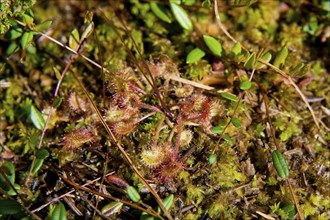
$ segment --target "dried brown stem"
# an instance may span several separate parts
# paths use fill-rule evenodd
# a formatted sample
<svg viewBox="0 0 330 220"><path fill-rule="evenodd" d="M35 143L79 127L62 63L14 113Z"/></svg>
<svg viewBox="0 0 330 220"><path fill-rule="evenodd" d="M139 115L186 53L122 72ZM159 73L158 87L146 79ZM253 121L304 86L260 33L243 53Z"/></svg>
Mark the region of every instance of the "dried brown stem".
<svg viewBox="0 0 330 220"><path fill-rule="evenodd" d="M153 216L163 219L158 213L153 210L146 209L133 203L129 201L124 200L114 197L110 195L107 195L98 191L92 190L90 189L75 183L69 180L63 176L60 176L62 180L75 188L87 192L100 196L107 199L122 203L129 206L147 213Z"/></svg>
<svg viewBox="0 0 330 220"><path fill-rule="evenodd" d="M298 200L297 199L291 184L288 178L286 178L286 181L289 186L292 197L294 201L294 203L296 207L298 214L298 216L300 220L304 220L304 217L302 213L301 212Z"/></svg>

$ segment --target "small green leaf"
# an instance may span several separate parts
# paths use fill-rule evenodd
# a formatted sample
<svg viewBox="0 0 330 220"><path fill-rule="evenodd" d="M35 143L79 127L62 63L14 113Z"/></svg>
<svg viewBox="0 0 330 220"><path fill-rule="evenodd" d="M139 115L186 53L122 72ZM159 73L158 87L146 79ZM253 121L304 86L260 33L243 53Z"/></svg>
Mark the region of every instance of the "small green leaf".
<svg viewBox="0 0 330 220"><path fill-rule="evenodd" d="M19 185L15 183L13 183L14 188L17 190L15 191L11 186L10 189L7 191L8 195L12 196L16 196L17 194L16 191L18 192L19 194L20 192L20 185Z"/></svg>
<svg viewBox="0 0 330 220"><path fill-rule="evenodd" d="M295 77L301 78L301 77L305 76L310 69L310 64L305 65L305 64L300 63L291 70L290 71L290 75L291 75Z"/></svg>
<svg viewBox="0 0 330 220"><path fill-rule="evenodd" d="M274 150L272 154L272 158L274 166L278 174L281 178L287 178L289 175L289 171L287 163L285 159L279 150Z"/></svg>
<svg viewBox="0 0 330 220"><path fill-rule="evenodd" d="M236 42L231 51L231 56L234 57L235 57L241 53L241 46L240 42Z"/></svg>
<svg viewBox="0 0 330 220"><path fill-rule="evenodd" d="M218 40L213 37L206 35L203 36L204 41L213 54L217 55L217 56L221 57L222 53L222 48L221 44Z"/></svg>
<svg viewBox="0 0 330 220"><path fill-rule="evenodd" d="M6 161L2 164L1 168L4 172L6 176L12 185L15 181L15 168L13 163L8 161ZM0 188L1 188L7 192L11 190L11 187L7 182L4 176L0 173Z"/></svg>
<svg viewBox="0 0 330 220"><path fill-rule="evenodd" d="M170 17L166 14L165 9L166 8L162 7L155 2L151 2L150 5L152 11L157 17L165 22L170 23L171 23L171 21Z"/></svg>
<svg viewBox="0 0 330 220"><path fill-rule="evenodd" d="M44 31L51 26L52 22L52 20L48 20L44 22L35 26L33 29L35 31Z"/></svg>
<svg viewBox="0 0 330 220"><path fill-rule="evenodd" d="M31 174L34 175L38 172L42 165L44 161L44 159L36 159L34 163L33 162L33 166L31 170Z"/></svg>
<svg viewBox="0 0 330 220"><path fill-rule="evenodd" d="M11 29L5 34L5 38L9 40L13 40L19 38L22 34L23 32L21 28L17 27Z"/></svg>
<svg viewBox="0 0 330 220"><path fill-rule="evenodd" d="M112 215L117 213L121 211L123 204L124 203L118 202L110 202L110 203L104 206L101 210L102 215L103 215L108 218L109 217Z"/></svg>
<svg viewBox="0 0 330 220"><path fill-rule="evenodd" d="M15 172L14 164L13 163L9 161L5 161L2 165L2 168L4 172L7 176L14 176ZM13 180L12 180L9 178L13 183L15 181Z"/></svg>
<svg viewBox="0 0 330 220"><path fill-rule="evenodd" d="M31 32L25 32L22 37L21 40L21 45L22 49L25 49L30 42L31 44L33 37L33 33Z"/></svg>
<svg viewBox="0 0 330 220"><path fill-rule="evenodd" d="M33 28L33 20L34 22L33 14L22 14L23 21L27 26L31 28L32 26Z"/></svg>
<svg viewBox="0 0 330 220"><path fill-rule="evenodd" d="M269 52L268 52L264 54L260 59L266 62L269 62L271 60L272 56L273 55ZM260 62L257 62L257 64L255 66L256 70L257 69L265 68L266 65Z"/></svg>
<svg viewBox="0 0 330 220"><path fill-rule="evenodd" d="M162 201L166 210L169 210L170 209L174 202L174 196L175 195L171 194L164 199ZM163 212L162 211L159 206L157 209L158 214L159 213Z"/></svg>
<svg viewBox="0 0 330 220"><path fill-rule="evenodd" d="M288 55L288 49L285 47L280 50L282 51L279 51L279 54L278 52L274 60L273 65L278 68L281 68L283 66Z"/></svg>
<svg viewBox="0 0 330 220"><path fill-rule="evenodd" d="M244 67L247 69L253 69L255 68L256 60L256 54L254 51L246 61L244 64Z"/></svg>
<svg viewBox="0 0 330 220"><path fill-rule="evenodd" d="M23 210L21 205L18 201L6 199L2 200L0 200L0 214L3 215L14 215L22 211Z"/></svg>
<svg viewBox="0 0 330 220"><path fill-rule="evenodd" d="M223 138L226 142L231 143L235 142L234 141L232 138L227 135L224 135Z"/></svg>
<svg viewBox="0 0 330 220"><path fill-rule="evenodd" d="M48 157L49 156L49 152L45 149L39 149L36 153L36 158L39 159L44 159Z"/></svg>
<svg viewBox="0 0 330 220"><path fill-rule="evenodd" d="M170 2L170 4L171 10L174 16L177 21L181 26L183 28L187 30L192 30L193 28L192 22L191 21L188 16L188 15L184 9L182 7L175 3Z"/></svg>
<svg viewBox="0 0 330 220"><path fill-rule="evenodd" d="M251 88L252 84L248 79L246 79L242 81L239 86L241 90L247 90Z"/></svg>
<svg viewBox="0 0 330 220"><path fill-rule="evenodd" d="M141 198L137 190L132 186L128 186L126 189L128 195L130 199L134 202L138 202Z"/></svg>
<svg viewBox="0 0 330 220"><path fill-rule="evenodd" d="M239 100L237 96L233 94L225 92L219 94L224 98L234 102L238 102L238 100Z"/></svg>
<svg viewBox="0 0 330 220"><path fill-rule="evenodd" d="M217 156L215 154L211 154L208 159L208 163L211 165L215 163L217 160Z"/></svg>
<svg viewBox="0 0 330 220"><path fill-rule="evenodd" d="M239 119L237 118L233 118L231 122L232 122L232 123L236 128L240 128L241 127L241 123Z"/></svg>
<svg viewBox="0 0 330 220"><path fill-rule="evenodd" d="M84 20L84 24L86 24L92 22L94 15L93 11L88 11L85 13Z"/></svg>
<svg viewBox="0 0 330 220"><path fill-rule="evenodd" d="M202 50L198 48L196 48L191 51L190 51L188 55L187 54L186 63L189 64L194 63L198 61L203 57L205 56L205 52Z"/></svg>
<svg viewBox="0 0 330 220"><path fill-rule="evenodd" d="M59 203L55 208L53 211L51 218L51 220L66 220L67 218L65 206L61 203Z"/></svg>
<svg viewBox="0 0 330 220"><path fill-rule="evenodd" d="M296 73L301 70L304 66L304 64L300 63L297 65L292 69L291 69L289 73L291 74L289 75L292 75Z"/></svg>
<svg viewBox="0 0 330 220"><path fill-rule="evenodd" d="M174 202L174 196L175 195L171 194L170 195L166 197L163 201L164 206L166 210L169 210L172 206Z"/></svg>
<svg viewBox="0 0 330 220"><path fill-rule="evenodd" d="M182 2L185 6L186 5L190 6L195 4L196 2L196 0L182 0Z"/></svg>
<svg viewBox="0 0 330 220"><path fill-rule="evenodd" d="M42 115L40 111L35 107L32 105L31 104L30 111L30 118L34 125L37 129L42 130L45 124L45 120Z"/></svg>
<svg viewBox="0 0 330 220"><path fill-rule="evenodd" d="M83 33L81 37L81 40L85 40L86 39L90 36L94 29L94 23L92 22L91 21Z"/></svg>
<svg viewBox="0 0 330 220"><path fill-rule="evenodd" d="M63 100L63 97L59 97L54 101L53 106L53 108L58 108L61 104Z"/></svg>
<svg viewBox="0 0 330 220"><path fill-rule="evenodd" d="M61 79L61 74L57 68L55 67L53 67L54 73L55 71L55 75L58 81L59 80Z"/></svg>
<svg viewBox="0 0 330 220"><path fill-rule="evenodd" d="M290 204L282 208L282 209L286 215L288 219L292 219L296 214L296 209L294 204L292 204L294 203Z"/></svg>
<svg viewBox="0 0 330 220"><path fill-rule="evenodd" d="M7 48L5 54L8 56L18 51L19 49L19 48L18 44L14 41L12 41Z"/></svg>
<svg viewBox="0 0 330 220"><path fill-rule="evenodd" d="M212 128L211 131L212 133L217 134L221 134L219 133L223 132L223 127L221 126L216 126Z"/></svg>
<svg viewBox="0 0 330 220"><path fill-rule="evenodd" d="M160 218L154 218L156 217L152 216L145 212L142 212L140 216L139 220L157 220Z"/></svg>
<svg viewBox="0 0 330 220"><path fill-rule="evenodd" d="M79 33L77 29L75 28L71 33L69 39L69 47L75 50L77 47L80 41Z"/></svg>

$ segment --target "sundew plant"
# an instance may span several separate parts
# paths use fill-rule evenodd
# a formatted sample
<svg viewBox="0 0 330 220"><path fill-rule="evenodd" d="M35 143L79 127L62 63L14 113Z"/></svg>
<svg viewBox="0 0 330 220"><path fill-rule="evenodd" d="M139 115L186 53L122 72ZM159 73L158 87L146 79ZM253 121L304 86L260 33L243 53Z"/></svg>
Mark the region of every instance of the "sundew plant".
<svg viewBox="0 0 330 220"><path fill-rule="evenodd" d="M305 1L205 0L158 1L148 0L102 1L31 1L1 1L0 28L1 57L0 62L0 144L0 219L241 219L330 219L330 213L330 152L330 114L329 65L330 31L329 24L330 0Z"/></svg>

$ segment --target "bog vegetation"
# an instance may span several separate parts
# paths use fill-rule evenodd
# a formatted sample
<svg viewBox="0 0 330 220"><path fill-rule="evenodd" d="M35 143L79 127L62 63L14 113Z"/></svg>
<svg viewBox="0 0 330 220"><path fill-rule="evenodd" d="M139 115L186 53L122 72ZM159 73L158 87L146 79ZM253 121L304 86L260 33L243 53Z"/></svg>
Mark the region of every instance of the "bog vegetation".
<svg viewBox="0 0 330 220"><path fill-rule="evenodd" d="M0 123L0 195L0 219L252 219L256 218L275 219L329 219L330 198L329 169L330 114L329 67L328 59L330 42L329 16L330 4L329 0L301 1L208 0L156 1L32 1L5 1L1 3L0 26L1 38L0 82L1 98Z"/></svg>

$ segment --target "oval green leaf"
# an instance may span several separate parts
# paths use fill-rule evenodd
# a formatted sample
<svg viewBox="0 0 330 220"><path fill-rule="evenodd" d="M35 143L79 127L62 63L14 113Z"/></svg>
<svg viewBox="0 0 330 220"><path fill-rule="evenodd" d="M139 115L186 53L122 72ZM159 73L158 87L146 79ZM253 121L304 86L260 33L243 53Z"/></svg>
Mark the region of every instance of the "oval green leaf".
<svg viewBox="0 0 330 220"><path fill-rule="evenodd" d="M256 60L256 54L254 51L249 57L244 64L244 67L247 69L253 69L255 68Z"/></svg>
<svg viewBox="0 0 330 220"><path fill-rule="evenodd" d="M14 190L11 186L10 189L11 190L7 191L8 195L12 196L16 196L18 194L16 192L20 193L20 185L19 185L15 183L13 185L16 190Z"/></svg>
<svg viewBox="0 0 330 220"><path fill-rule="evenodd" d="M271 60L272 56L273 55L269 52L268 52L264 54L260 59L266 62L269 62ZM260 62L257 62L257 64L255 66L256 70L257 69L265 68L266 65Z"/></svg>
<svg viewBox="0 0 330 220"><path fill-rule="evenodd" d="M63 100L63 97L59 97L54 101L53 106L53 108L58 108L61 104Z"/></svg>
<svg viewBox="0 0 330 220"><path fill-rule="evenodd" d="M23 210L21 205L18 201L6 199L4 200L0 200L0 214L3 215L13 215L18 213L22 211Z"/></svg>
<svg viewBox="0 0 330 220"><path fill-rule="evenodd" d="M216 126L212 128L211 131L212 133L217 134L221 134L219 133L223 132L223 127L221 126Z"/></svg>
<svg viewBox="0 0 330 220"><path fill-rule="evenodd" d="M174 196L175 195L171 194L170 195L166 197L163 201L164 206L166 210L169 210L173 204L174 202Z"/></svg>
<svg viewBox="0 0 330 220"><path fill-rule="evenodd" d="M25 14L23 14L21 15L24 23L29 27L31 27L29 28L33 27L33 20L34 22L33 14L27 13ZM32 12L31 10L30 12Z"/></svg>
<svg viewBox="0 0 330 220"><path fill-rule="evenodd" d="M22 49L25 49L30 42L31 44L31 42L33 38L33 33L31 32L25 32L22 37L21 40L21 45Z"/></svg>
<svg viewBox="0 0 330 220"><path fill-rule="evenodd" d="M242 81L239 86L241 90L247 90L251 88L252 84L248 79L246 79Z"/></svg>
<svg viewBox="0 0 330 220"><path fill-rule="evenodd" d="M290 204L282 208L282 209L286 215L288 219L292 219L296 214L296 209L294 204L292 204L294 203Z"/></svg>
<svg viewBox="0 0 330 220"><path fill-rule="evenodd" d="M236 56L240 54L241 52L241 46L240 42L239 42L235 43L235 44L232 49L231 52L233 55L234 56Z"/></svg>
<svg viewBox="0 0 330 220"><path fill-rule="evenodd" d="M274 61L273 65L278 68L281 68L283 66L288 55L288 50L285 46L284 49L283 47L279 53L277 53L277 54Z"/></svg>
<svg viewBox="0 0 330 220"><path fill-rule="evenodd" d="M112 202L106 205L101 209L101 213L106 217L108 218L109 217L112 215L121 211L123 204L124 203L118 202Z"/></svg>
<svg viewBox="0 0 330 220"><path fill-rule="evenodd" d="M8 56L18 51L19 49L19 45L14 41L12 41L7 48L5 54Z"/></svg>
<svg viewBox="0 0 330 220"><path fill-rule="evenodd" d="M145 212L142 212L140 216L139 220L157 220L160 218L154 218L156 217L152 216Z"/></svg>
<svg viewBox="0 0 330 220"><path fill-rule="evenodd" d="M138 202L141 198L137 190L132 186L129 186L126 188L127 192L127 193L130 199L134 202Z"/></svg>
<svg viewBox="0 0 330 220"><path fill-rule="evenodd" d="M192 30L193 28L192 22L191 21L188 16L188 15L184 9L180 6L175 3L170 2L170 4L171 10L175 18L182 28L186 29L187 30Z"/></svg>
<svg viewBox="0 0 330 220"><path fill-rule="evenodd" d="M196 0L182 0L182 2L185 6L186 5L190 6L196 3Z"/></svg>
<svg viewBox="0 0 330 220"><path fill-rule="evenodd" d="M59 71L56 67L53 67L53 69L55 73L56 78L59 80L61 79L61 73ZM71 36L70 37L71 39ZM70 43L69 44L70 46Z"/></svg>
<svg viewBox="0 0 330 220"><path fill-rule="evenodd" d="M171 19L170 18L166 13L164 8L160 6L155 2L151 2L150 5L152 12L160 19L165 22L170 23L171 23Z"/></svg>
<svg viewBox="0 0 330 220"><path fill-rule="evenodd" d="M39 159L44 159L48 157L49 156L49 152L45 149L41 149L37 151L36 154L36 158Z"/></svg>
<svg viewBox="0 0 330 220"><path fill-rule="evenodd" d="M221 44L218 40L213 37L206 35L203 36L204 41L213 54L217 55L217 56L221 57L222 53L222 48Z"/></svg>
<svg viewBox="0 0 330 220"><path fill-rule="evenodd" d="M227 135L224 135L223 138L226 142L231 143L235 142L234 141L232 138Z"/></svg>
<svg viewBox="0 0 330 220"><path fill-rule="evenodd" d="M44 31L51 26L52 22L52 20L48 20L44 22L35 26L33 29L35 31Z"/></svg>
<svg viewBox="0 0 330 220"><path fill-rule="evenodd" d="M10 182L10 183L14 184L15 180L15 168L13 163L8 161L6 161L2 164L1 168L4 172L6 176ZM11 190L11 186L7 183L6 179L0 172L0 187L6 191L7 191Z"/></svg>
<svg viewBox="0 0 330 220"><path fill-rule="evenodd" d="M237 96L233 94L225 92L219 94L224 98L234 102L238 102L238 100L239 100Z"/></svg>
<svg viewBox="0 0 330 220"><path fill-rule="evenodd" d="M190 51L188 55L187 54L186 63L189 64L194 63L198 61L203 57L205 56L205 52L199 48L196 48L191 51Z"/></svg>
<svg viewBox="0 0 330 220"><path fill-rule="evenodd" d="M30 111L30 118L34 125L37 129L42 130L45 124L45 120L42 115L40 111L35 107L32 105L31 104Z"/></svg>
<svg viewBox="0 0 330 220"><path fill-rule="evenodd" d="M61 203L59 203L55 208L52 214L51 219L52 220L65 220L67 219L65 206Z"/></svg>
<svg viewBox="0 0 330 220"><path fill-rule="evenodd" d="M18 38L22 35L22 31L23 32L21 28L17 27L11 29L5 34L5 38L9 40L13 40Z"/></svg>
<svg viewBox="0 0 330 220"><path fill-rule="evenodd" d="M310 69L310 64L305 65L305 64L300 63L291 70L290 71L290 75L294 75L294 77L296 77L300 78L307 74L307 73Z"/></svg>
<svg viewBox="0 0 330 220"><path fill-rule="evenodd" d="M36 159L34 163L33 164L32 171L31 169L31 174L34 175L38 172L42 165L44 161L44 159Z"/></svg>
<svg viewBox="0 0 330 220"><path fill-rule="evenodd" d="M175 195L171 194L164 199L162 201L166 210L169 210L173 204L174 202L174 196ZM159 206L157 209L158 214L159 213L161 213L161 210Z"/></svg>
<svg viewBox="0 0 330 220"><path fill-rule="evenodd" d="M231 122L232 122L232 123L236 128L240 128L241 127L241 123L239 119L237 118L233 118Z"/></svg>
<svg viewBox="0 0 330 220"><path fill-rule="evenodd" d="M90 22L86 29L84 31L81 37L81 39L82 41L89 37L93 31L94 29L94 23L92 22Z"/></svg>
<svg viewBox="0 0 330 220"><path fill-rule="evenodd" d="M281 178L287 178L289 175L289 171L287 163L284 157L281 153L280 151L276 150L272 152L272 158L274 166L278 174Z"/></svg>
<svg viewBox="0 0 330 220"><path fill-rule="evenodd" d="M215 154L211 154L208 159L208 163L211 165L215 163L217 160L217 156Z"/></svg>
<svg viewBox="0 0 330 220"><path fill-rule="evenodd" d="M78 30L75 28L71 33L69 39L69 47L75 50L77 47L79 43L80 39Z"/></svg>

